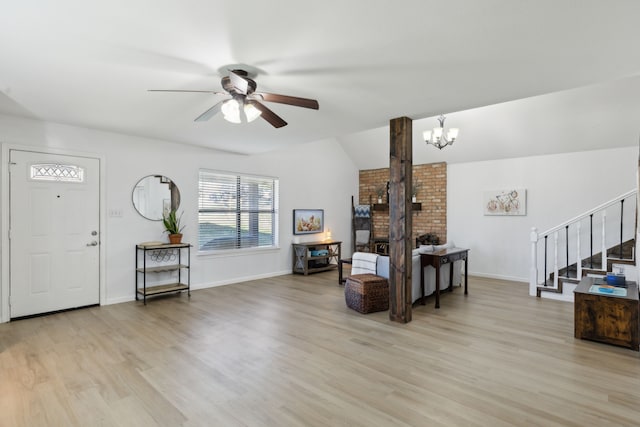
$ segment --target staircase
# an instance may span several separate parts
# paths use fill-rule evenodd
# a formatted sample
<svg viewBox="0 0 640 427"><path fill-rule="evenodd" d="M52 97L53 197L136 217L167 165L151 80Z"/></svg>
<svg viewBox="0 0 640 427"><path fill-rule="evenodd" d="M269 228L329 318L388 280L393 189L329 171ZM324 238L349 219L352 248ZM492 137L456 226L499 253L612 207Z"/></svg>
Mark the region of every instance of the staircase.
<svg viewBox="0 0 640 427"><path fill-rule="evenodd" d="M635 259L637 223L637 191L634 189L619 196L542 233L538 233L536 228L532 229L530 236L531 250L531 262L529 294L534 296L573 302L573 291L583 276L603 276L612 271L623 271L627 277L637 277Z"/></svg>

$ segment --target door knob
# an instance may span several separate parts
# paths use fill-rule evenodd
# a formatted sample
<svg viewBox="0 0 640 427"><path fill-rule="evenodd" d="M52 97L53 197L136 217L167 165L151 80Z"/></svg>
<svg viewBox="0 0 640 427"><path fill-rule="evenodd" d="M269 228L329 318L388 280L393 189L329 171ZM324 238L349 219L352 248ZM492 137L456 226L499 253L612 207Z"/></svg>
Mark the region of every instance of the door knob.
<svg viewBox="0 0 640 427"><path fill-rule="evenodd" d="M86 246L97 246L98 244L98 242L97 241L93 241L90 243L86 244Z"/></svg>

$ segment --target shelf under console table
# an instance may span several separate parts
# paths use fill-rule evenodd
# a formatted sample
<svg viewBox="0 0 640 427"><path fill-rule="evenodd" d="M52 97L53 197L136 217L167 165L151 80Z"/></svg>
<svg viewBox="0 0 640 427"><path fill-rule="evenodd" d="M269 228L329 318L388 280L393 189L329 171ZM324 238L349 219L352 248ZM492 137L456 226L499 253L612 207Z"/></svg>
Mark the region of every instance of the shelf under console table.
<svg viewBox="0 0 640 427"><path fill-rule="evenodd" d="M140 244L136 245L136 265L135 294L136 300L143 299L145 306L147 301L147 296L154 296L169 293L187 291L190 298L190 253L191 245L187 243L181 243L179 244ZM170 273L174 275L176 280L169 283L147 285L147 274Z"/></svg>
<svg viewBox="0 0 640 427"><path fill-rule="evenodd" d="M341 241L321 241L317 242L293 243L293 249L292 272L307 275L312 273L330 270L338 268L338 263L341 258Z"/></svg>

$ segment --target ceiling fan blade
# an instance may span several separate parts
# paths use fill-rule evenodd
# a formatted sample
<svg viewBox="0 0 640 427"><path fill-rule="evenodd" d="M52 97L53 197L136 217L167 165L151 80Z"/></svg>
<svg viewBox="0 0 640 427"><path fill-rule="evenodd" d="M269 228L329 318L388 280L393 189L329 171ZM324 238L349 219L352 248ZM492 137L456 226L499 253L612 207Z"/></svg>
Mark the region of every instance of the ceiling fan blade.
<svg viewBox="0 0 640 427"><path fill-rule="evenodd" d="M206 121L208 120L219 112L220 112L223 101L220 101L200 115L193 121L199 122Z"/></svg>
<svg viewBox="0 0 640 427"><path fill-rule="evenodd" d="M263 100L267 102L272 102L286 104L290 105L318 110L319 108L318 100L283 95L260 92L253 95L259 96Z"/></svg>
<svg viewBox="0 0 640 427"><path fill-rule="evenodd" d="M226 93L209 90L164 90L150 89L146 91L153 92L183 92L204 93L209 93L219 95L227 95Z"/></svg>
<svg viewBox="0 0 640 427"><path fill-rule="evenodd" d="M249 82L242 76L238 74L233 70L229 70L229 76L232 84L235 89L240 93L246 95L248 94Z"/></svg>
<svg viewBox="0 0 640 427"><path fill-rule="evenodd" d="M279 128L287 125L287 122L285 121L266 106L255 100L249 100L246 102L253 105L257 109L261 112L261 117L271 124L274 128Z"/></svg>

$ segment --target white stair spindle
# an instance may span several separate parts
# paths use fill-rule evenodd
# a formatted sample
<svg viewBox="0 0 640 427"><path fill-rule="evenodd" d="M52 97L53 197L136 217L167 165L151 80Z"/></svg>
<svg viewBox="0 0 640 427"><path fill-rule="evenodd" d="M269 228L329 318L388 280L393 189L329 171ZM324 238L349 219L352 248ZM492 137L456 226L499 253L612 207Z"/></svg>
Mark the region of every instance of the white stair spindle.
<svg viewBox="0 0 640 427"><path fill-rule="evenodd" d="M582 276L582 268L581 245L580 239L581 229L581 223L578 221L576 224L576 232L577 236L576 241L577 241L576 246L576 254L577 274L577 279L580 280Z"/></svg>
<svg viewBox="0 0 640 427"><path fill-rule="evenodd" d="M529 292L530 296L536 296L537 294L538 279L537 278L538 269L537 262L537 246L538 238L537 229L533 227L530 233L530 245L531 249L530 258L530 269L529 288Z"/></svg>
<svg viewBox="0 0 640 427"><path fill-rule="evenodd" d="M559 273L558 266L558 231L554 231L554 275L553 288L558 289L558 277Z"/></svg>
<svg viewBox="0 0 640 427"><path fill-rule="evenodd" d="M607 271L607 260L606 237L606 210L602 210L602 240L601 255L602 265L601 269L604 271Z"/></svg>

